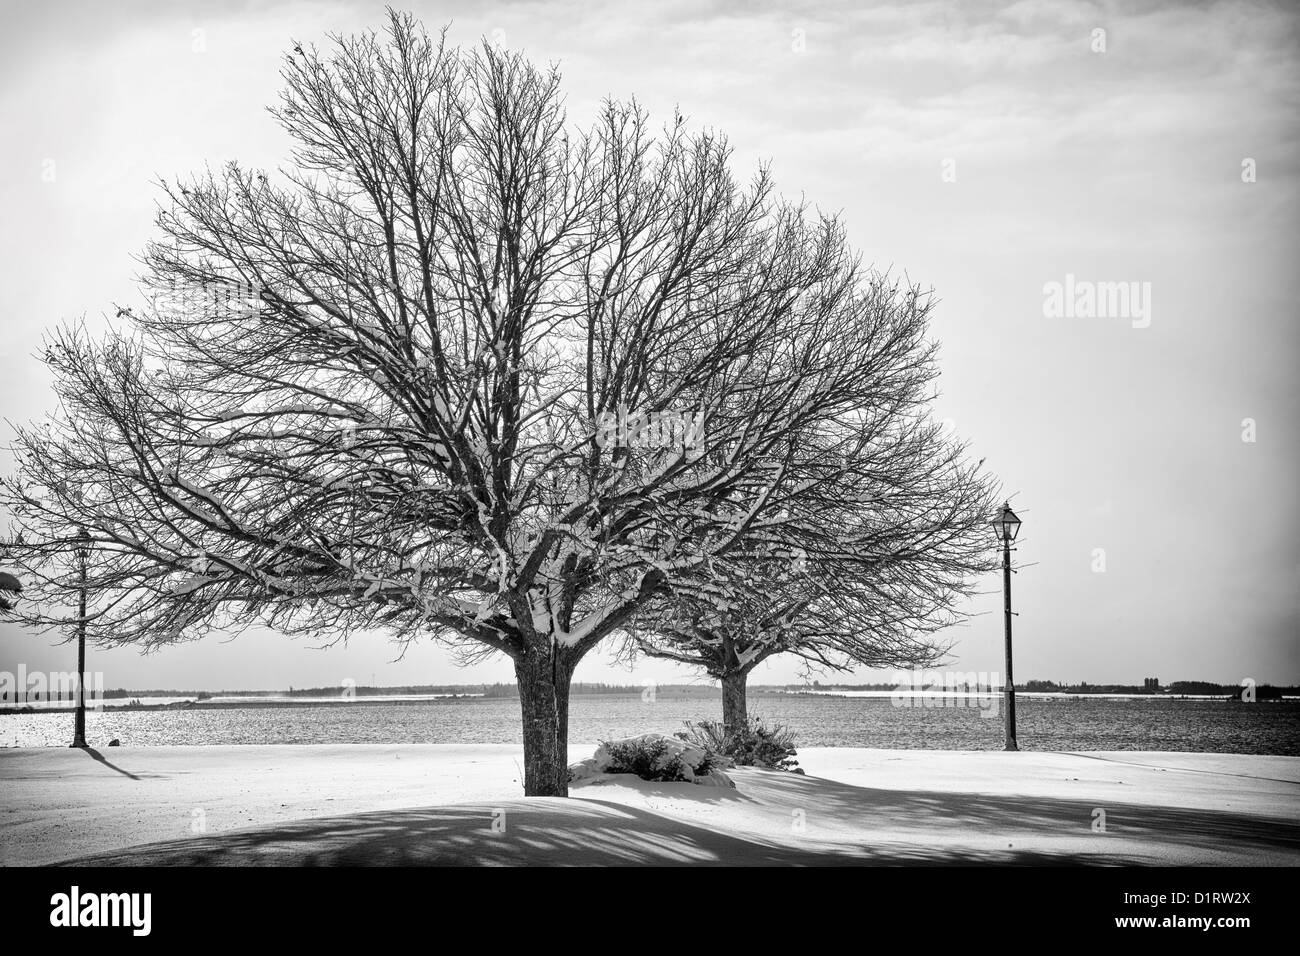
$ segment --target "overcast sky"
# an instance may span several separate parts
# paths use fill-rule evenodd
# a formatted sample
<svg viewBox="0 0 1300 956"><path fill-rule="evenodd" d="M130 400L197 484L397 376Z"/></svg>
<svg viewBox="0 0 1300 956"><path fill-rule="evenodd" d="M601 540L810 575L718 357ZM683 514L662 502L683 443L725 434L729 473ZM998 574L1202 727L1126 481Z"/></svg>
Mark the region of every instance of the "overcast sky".
<svg viewBox="0 0 1300 956"><path fill-rule="evenodd" d="M485 36L562 67L571 121L585 126L602 96L637 97L662 119L678 104L693 122L729 133L740 172L770 159L780 191L844 213L854 243L868 259L936 289L943 393L937 409L1004 483L1024 521L1016 588L1016 678L1138 683L1143 678L1300 682L1300 547L1297 478L1300 450L1298 187L1300 183L1300 18L1290 4L1086 3L627 3L409 3L432 29L451 20L453 44L470 44ZM298 42L383 24L382 3L174 2L115 4L90 0L6 6L0 44L0 418L38 419L52 403L47 374L34 357L45 327L136 300L134 258L151 235L157 180L234 159L270 169L285 160L288 141L262 109L276 98L281 55ZM131 650L91 651L88 664L111 687L261 688L358 683L440 683L514 679L506 659L459 670L436 645L415 648L399 663L381 634L326 652L266 631L225 642L212 638L145 657ZM953 631L953 670L1002 671L1001 579L991 576L970 625ZM73 669L73 649L0 623L0 671ZM575 679L634 682L695 676L657 661L627 671L591 654ZM1091 315L1075 297L1101 282L1137 283L1126 315ZM755 684L796 680L796 662L778 657L750 677ZM1053 282L1080 308L1050 309Z"/></svg>

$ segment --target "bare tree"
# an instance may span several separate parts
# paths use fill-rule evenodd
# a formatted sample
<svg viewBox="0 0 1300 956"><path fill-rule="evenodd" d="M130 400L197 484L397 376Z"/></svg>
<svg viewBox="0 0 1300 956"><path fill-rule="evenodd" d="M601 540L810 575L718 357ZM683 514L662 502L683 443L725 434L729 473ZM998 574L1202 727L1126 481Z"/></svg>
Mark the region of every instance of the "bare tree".
<svg viewBox="0 0 1300 956"><path fill-rule="evenodd" d="M282 102L273 112L296 143L291 166L272 174L231 165L164 189L157 240L144 255L148 308L119 310L120 327L100 336L77 324L52 333L46 353L61 407L47 422L17 430L18 475L2 491L27 544L14 556L30 573L26 620L41 627L66 623L67 577L56 572L72 524L93 535L91 639L150 648L258 622L328 642L380 627L402 645L425 637L448 641L468 659L500 652L512 658L520 689L527 795L566 795L568 688L577 662L677 579L724 567L753 541L818 554L819 507L836 505L840 477L863 467L859 450L884 436L866 427L921 401L931 374L924 296L862 269L837 222L775 200L765 169L744 185L731 177L727 142L676 119L657 135L637 104L607 103L587 129L567 126L556 74L486 44L469 52L450 48L405 15L393 14L386 33L333 38L325 53L309 46L286 57ZM608 419L635 414L656 428L607 429ZM689 434L663 425L677 417L690 421Z"/></svg>
<svg viewBox="0 0 1300 956"><path fill-rule="evenodd" d="M825 523L814 560L801 550L785 555L763 547L738 557L729 576L702 575L674 580L669 593L640 609L630 630L629 651L698 667L721 683L724 732L734 734L748 726L747 678L756 665L777 654L795 654L819 668L846 670L855 667L915 667L933 665L945 656L950 646L938 638L940 630L961 622L979 576L995 568L995 549L989 548L989 520L997 493L993 482L963 461L963 447L944 440L939 426L918 423L873 446L874 457L840 478L857 485L838 508L821 510Z"/></svg>

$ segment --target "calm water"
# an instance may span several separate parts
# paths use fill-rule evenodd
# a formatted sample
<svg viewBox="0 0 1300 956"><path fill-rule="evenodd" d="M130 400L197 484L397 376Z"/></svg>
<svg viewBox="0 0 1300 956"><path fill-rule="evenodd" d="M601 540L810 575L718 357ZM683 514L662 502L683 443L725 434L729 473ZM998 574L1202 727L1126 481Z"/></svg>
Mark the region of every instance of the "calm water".
<svg viewBox="0 0 1300 956"><path fill-rule="evenodd" d="M521 743L519 706L516 700L459 699L390 703L342 703L173 711L89 712L86 734L93 747L117 737L124 746L234 744L419 743ZM1017 698L1019 746L1031 750L1155 750L1300 755L1300 701L1248 704L1209 700L1072 698ZM1002 721L973 707L896 707L888 697L750 695L750 714L789 725L803 746L846 746L909 749L1001 749ZM720 702L710 698L661 697L649 703L639 697L582 696L571 702L570 740L584 742L650 731L674 732L687 720L720 718ZM71 734L72 714L0 715L0 747L66 746Z"/></svg>

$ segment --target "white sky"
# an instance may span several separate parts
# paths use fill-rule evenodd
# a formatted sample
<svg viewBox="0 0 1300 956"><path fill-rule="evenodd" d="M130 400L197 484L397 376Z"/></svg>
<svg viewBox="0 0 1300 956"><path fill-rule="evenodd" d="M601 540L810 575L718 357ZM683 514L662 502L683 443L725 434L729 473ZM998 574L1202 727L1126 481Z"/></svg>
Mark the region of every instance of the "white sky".
<svg viewBox="0 0 1300 956"><path fill-rule="evenodd" d="M485 34L563 68L571 121L586 124L602 96L637 97L663 119L677 103L694 122L728 132L742 172L770 158L781 191L845 213L852 239L868 259L936 288L943 375L939 410L1004 482L1025 522L1019 560L1033 564L1015 578L1016 677L1137 683L1141 678L1300 681L1300 548L1296 480L1300 443L1297 359L1300 16L1285 4L1023 3L596 4L543 2L410 4L432 29L453 20L452 42L469 45ZM280 55L296 40L324 43L323 32L382 26L382 3L160 2L127 5L84 2L4 5L0 44L0 418L39 418L52 402L45 370L35 359L43 328L133 300L134 256L152 234L155 181L233 159L274 168L288 144L262 108L276 99ZM399 664L381 635L325 652L261 631L227 643L214 638L144 657L131 650L89 653L109 687L251 688L360 683L443 683L514 679L508 660L458 670L438 646L417 647ZM1151 325L1137 329L1128 318L1045 318L1043 285L1070 274L1081 280L1151 283ZM1002 671L1000 579L991 577L972 624L957 630L953 670ZM0 671L74 668L73 649L0 623ZM653 661L617 670L595 653L578 668L577 680L630 682L687 679L689 672ZM797 663L781 658L758 669L751 682L793 681ZM1241 182L1244 158L1256 160L1257 183ZM1244 418L1255 420L1256 442L1242 441ZM1095 29L1105 29L1105 53L1093 52ZM941 181L947 159L955 160L956 182ZM1106 571L1092 570L1101 547Z"/></svg>

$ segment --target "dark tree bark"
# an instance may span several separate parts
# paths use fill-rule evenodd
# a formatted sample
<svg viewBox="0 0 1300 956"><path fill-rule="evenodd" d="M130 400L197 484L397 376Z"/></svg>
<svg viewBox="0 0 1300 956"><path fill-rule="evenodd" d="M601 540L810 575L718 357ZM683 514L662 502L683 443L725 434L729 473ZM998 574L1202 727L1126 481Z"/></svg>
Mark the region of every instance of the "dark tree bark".
<svg viewBox="0 0 1300 956"><path fill-rule="evenodd" d="M557 715L557 751L559 759L558 767L565 794L567 796L568 756L568 725L570 688L573 668L561 655L557 669L558 678L554 684Z"/></svg>
<svg viewBox="0 0 1300 956"><path fill-rule="evenodd" d="M723 721L725 733L729 736L743 731L748 724L746 686L747 682L747 671L727 673L722 679L723 703Z"/></svg>
<svg viewBox="0 0 1300 956"><path fill-rule="evenodd" d="M572 668L568 663L560 659L552 648L534 646L514 661L519 689L523 724L525 796L568 796L567 734L569 690Z"/></svg>

